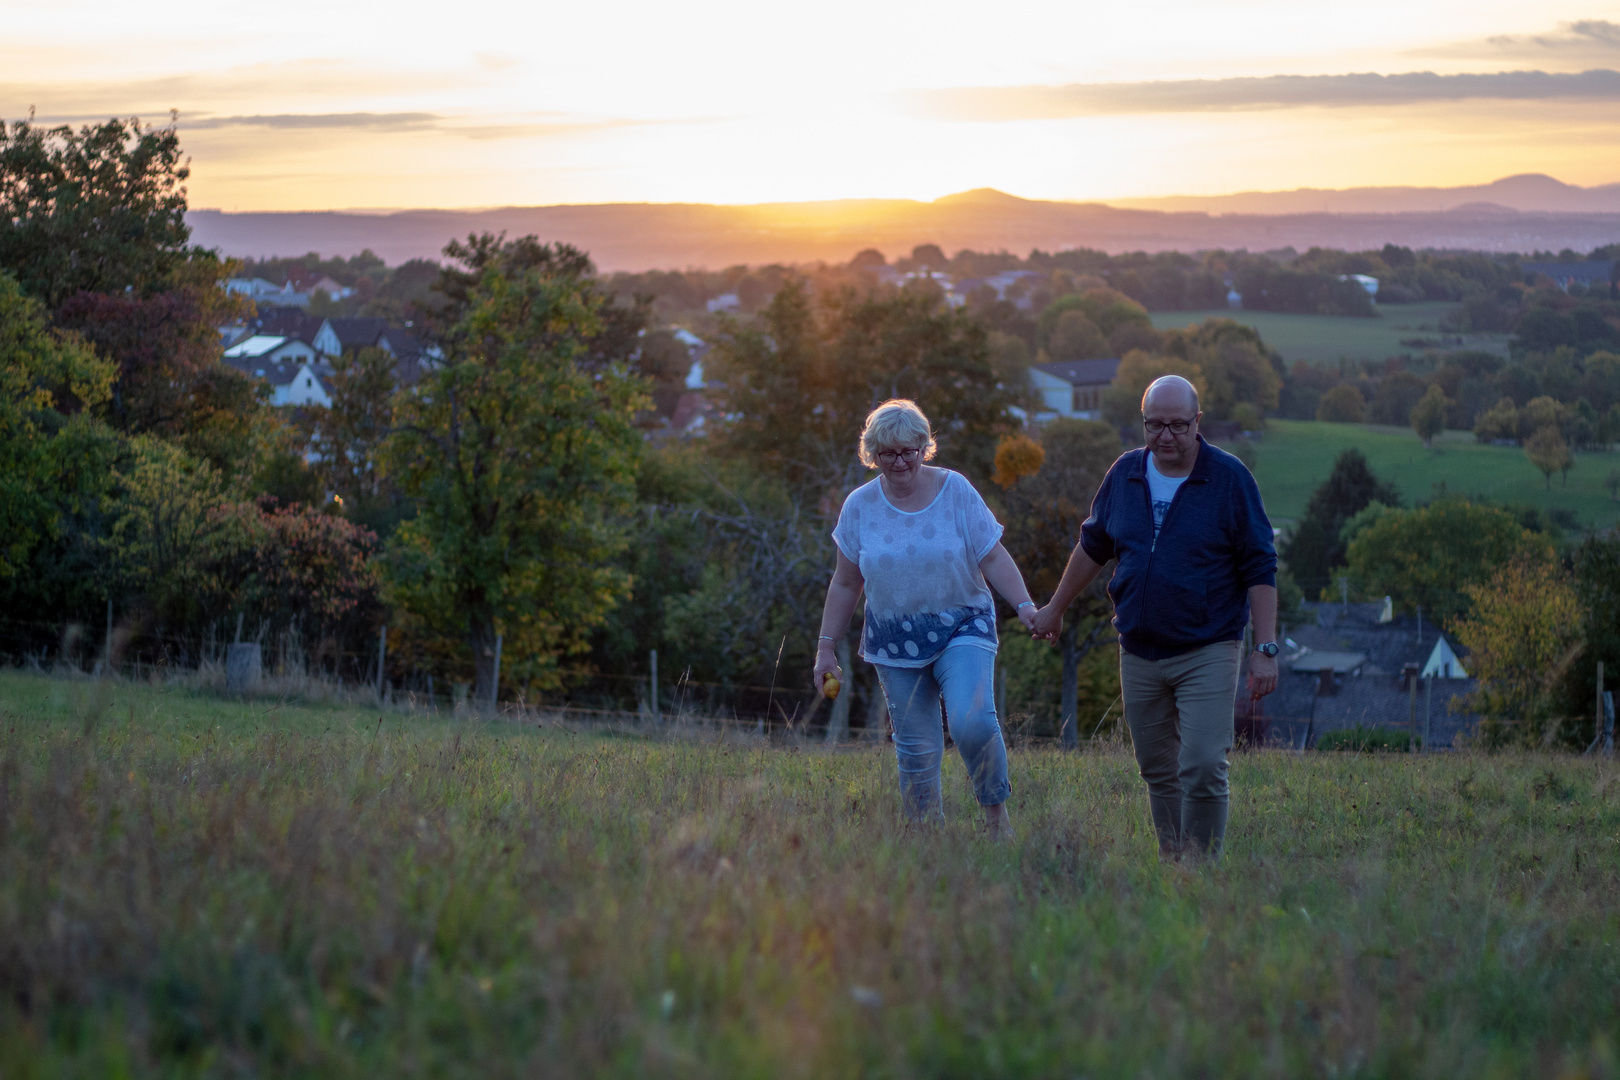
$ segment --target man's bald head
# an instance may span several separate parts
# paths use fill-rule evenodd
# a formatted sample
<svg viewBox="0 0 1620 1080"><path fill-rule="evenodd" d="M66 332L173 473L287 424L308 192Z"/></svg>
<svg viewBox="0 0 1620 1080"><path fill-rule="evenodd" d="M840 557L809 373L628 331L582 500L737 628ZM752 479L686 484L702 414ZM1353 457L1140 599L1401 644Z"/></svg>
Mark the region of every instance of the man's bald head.
<svg viewBox="0 0 1620 1080"><path fill-rule="evenodd" d="M1179 411L1185 407L1187 417L1196 416L1200 410L1197 390L1190 381L1178 375L1164 375L1153 381L1147 388L1142 399L1141 408L1144 415L1149 413L1150 405Z"/></svg>

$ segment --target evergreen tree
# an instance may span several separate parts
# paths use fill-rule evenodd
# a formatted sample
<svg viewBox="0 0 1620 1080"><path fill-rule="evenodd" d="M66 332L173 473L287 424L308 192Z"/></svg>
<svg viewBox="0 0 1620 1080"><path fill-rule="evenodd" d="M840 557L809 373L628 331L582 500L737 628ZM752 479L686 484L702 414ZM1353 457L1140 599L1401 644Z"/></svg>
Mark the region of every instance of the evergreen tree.
<svg viewBox="0 0 1620 1080"><path fill-rule="evenodd" d="M1403 505L1399 493L1392 484L1378 479L1372 472L1363 453L1352 448L1340 454L1329 477L1313 494L1301 519L1283 548L1282 555L1300 588L1308 598L1315 596L1328 587L1333 569L1346 564L1346 544L1340 535L1345 523L1371 503L1377 502L1396 507Z"/></svg>

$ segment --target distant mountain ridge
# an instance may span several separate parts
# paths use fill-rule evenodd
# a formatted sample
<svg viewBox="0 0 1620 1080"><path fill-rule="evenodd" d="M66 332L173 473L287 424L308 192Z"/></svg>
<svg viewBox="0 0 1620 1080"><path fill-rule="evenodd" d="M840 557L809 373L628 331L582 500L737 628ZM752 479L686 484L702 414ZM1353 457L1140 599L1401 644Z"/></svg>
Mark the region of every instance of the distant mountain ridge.
<svg viewBox="0 0 1620 1080"><path fill-rule="evenodd" d="M844 261L863 248L876 248L893 258L922 243L986 251L1091 247L1109 251L1304 248L1318 246L1365 250L1392 243L1418 248L1524 252L1570 248L1581 251L1620 241L1620 184L1581 189L1544 176L1519 176L1476 187L1443 189L1389 188L1242 194L1201 199L1117 200L1111 204L1027 200L992 189L976 189L933 200L863 199L748 205L620 203L372 213L342 211L235 213L199 209L188 214L196 242L233 256L352 255L367 247L393 265L417 257L437 258L448 240L484 230L567 242L586 250L604 271ZM1580 201L1581 210L1562 207L1559 199Z"/></svg>
<svg viewBox="0 0 1620 1080"><path fill-rule="evenodd" d="M1620 213L1620 182L1588 188L1567 184L1545 174L1520 174L1482 185L1447 188L1399 187L1366 187L1343 189L1301 189L1271 192L1247 192L1216 196L1179 196L1109 200L1110 205L1127 208L1220 214L1274 215L1308 213L1411 213L1444 212L1476 204L1490 204L1522 212L1555 213Z"/></svg>

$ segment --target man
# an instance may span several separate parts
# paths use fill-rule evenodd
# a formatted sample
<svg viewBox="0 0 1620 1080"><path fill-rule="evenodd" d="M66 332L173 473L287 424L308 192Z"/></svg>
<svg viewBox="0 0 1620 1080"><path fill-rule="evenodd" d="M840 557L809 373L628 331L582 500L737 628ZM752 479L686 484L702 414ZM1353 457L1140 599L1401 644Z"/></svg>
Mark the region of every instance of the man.
<svg viewBox="0 0 1620 1080"><path fill-rule="evenodd" d="M1123 702L1162 855L1171 859L1186 851L1213 859L1222 851L1229 803L1228 754L1234 740L1234 707L1244 631L1252 609L1256 648L1250 664L1248 691L1256 699L1276 689L1276 556L1270 527L1254 477L1237 458L1205 442L1197 430L1201 416L1196 388L1180 376L1163 376L1148 387L1141 404L1147 446L1120 456L1103 480L1058 587L1049 603L1036 614L1031 631L1037 639L1056 641L1066 608L1112 558L1119 561L1108 587L1121 647L1120 667Z"/></svg>

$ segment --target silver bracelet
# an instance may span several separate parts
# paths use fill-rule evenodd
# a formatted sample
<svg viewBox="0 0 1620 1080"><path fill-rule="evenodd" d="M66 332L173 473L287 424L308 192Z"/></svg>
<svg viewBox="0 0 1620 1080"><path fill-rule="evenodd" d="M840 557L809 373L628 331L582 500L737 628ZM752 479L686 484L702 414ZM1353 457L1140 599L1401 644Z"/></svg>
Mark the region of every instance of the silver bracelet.
<svg viewBox="0 0 1620 1080"><path fill-rule="evenodd" d="M1031 600L1027 600L1017 605L1016 610L1021 610L1025 606L1039 607Z"/></svg>
<svg viewBox="0 0 1620 1080"><path fill-rule="evenodd" d="M837 639L833 637L825 635L821 635L818 637L818 641L823 640L833 642L836 644Z"/></svg>

